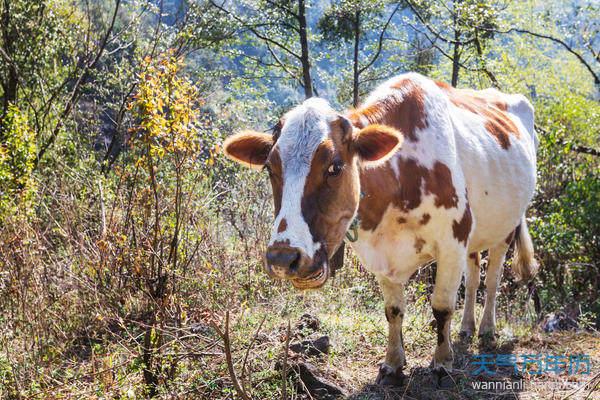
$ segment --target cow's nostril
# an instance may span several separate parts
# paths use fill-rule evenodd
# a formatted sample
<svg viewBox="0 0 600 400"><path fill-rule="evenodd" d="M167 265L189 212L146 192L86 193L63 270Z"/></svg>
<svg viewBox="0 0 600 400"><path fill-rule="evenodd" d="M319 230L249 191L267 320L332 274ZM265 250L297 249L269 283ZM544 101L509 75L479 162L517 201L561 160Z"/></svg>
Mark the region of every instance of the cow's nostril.
<svg viewBox="0 0 600 400"><path fill-rule="evenodd" d="M290 263L289 268L291 272L296 271L298 268L300 264L300 255L298 251L296 251L295 254L296 254L292 262Z"/></svg>
<svg viewBox="0 0 600 400"><path fill-rule="evenodd" d="M293 270L297 269L300 263L300 254L298 250L292 249L269 249L266 254L267 262L270 266L284 269Z"/></svg>

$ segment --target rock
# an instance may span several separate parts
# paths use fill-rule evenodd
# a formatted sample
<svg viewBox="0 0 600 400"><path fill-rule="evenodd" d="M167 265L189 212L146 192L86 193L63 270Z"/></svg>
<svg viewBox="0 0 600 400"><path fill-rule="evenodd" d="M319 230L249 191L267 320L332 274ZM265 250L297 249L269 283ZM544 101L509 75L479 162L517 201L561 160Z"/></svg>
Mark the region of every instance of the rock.
<svg viewBox="0 0 600 400"><path fill-rule="evenodd" d="M344 390L334 383L325 378L319 376L319 370L314 366L308 363L300 362L291 367L299 374L299 376L302 382L298 384L298 391L301 392L307 391L314 400L333 400L341 396L347 397L347 394Z"/></svg>
<svg viewBox="0 0 600 400"><path fill-rule="evenodd" d="M201 335L206 336L212 336L216 333L215 332L212 327L208 324L204 323L198 323L193 325L189 328L192 333Z"/></svg>
<svg viewBox="0 0 600 400"><path fill-rule="evenodd" d="M572 318L563 312L558 312L549 314L545 317L543 325L543 331L547 333L550 332L554 332L564 330L579 330L580 328L579 324Z"/></svg>
<svg viewBox="0 0 600 400"><path fill-rule="evenodd" d="M305 334L309 332L317 332L320 328L320 322L318 318L309 314L304 314L297 323L294 330L298 331L299 336L304 337Z"/></svg>
<svg viewBox="0 0 600 400"><path fill-rule="evenodd" d="M330 346L330 341L329 336L322 336L315 339L310 339L304 340L298 343L290 344L289 349L295 353L304 354L308 356L316 356L324 354L329 354Z"/></svg>

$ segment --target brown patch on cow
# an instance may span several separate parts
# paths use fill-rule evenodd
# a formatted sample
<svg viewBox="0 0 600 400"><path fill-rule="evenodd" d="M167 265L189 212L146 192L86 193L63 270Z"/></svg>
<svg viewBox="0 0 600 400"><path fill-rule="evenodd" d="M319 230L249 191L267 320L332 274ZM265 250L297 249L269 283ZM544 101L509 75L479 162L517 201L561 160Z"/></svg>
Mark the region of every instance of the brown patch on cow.
<svg viewBox="0 0 600 400"><path fill-rule="evenodd" d="M347 117L350 121L352 125L360 129L364 128L364 125L361 118L359 114L357 114L355 110L354 110L347 113Z"/></svg>
<svg viewBox="0 0 600 400"><path fill-rule="evenodd" d="M286 239L284 240L280 240L276 241L270 246L271 248L284 247L289 247L290 245L290 239Z"/></svg>
<svg viewBox="0 0 600 400"><path fill-rule="evenodd" d="M280 233L286 230L287 226L287 222L285 218L282 218L278 227L277 232Z"/></svg>
<svg viewBox="0 0 600 400"><path fill-rule="evenodd" d="M464 109L481 116L485 119L485 127L496 139L501 147L506 150L510 147L510 138L511 134L518 138L520 137L519 131L514 123L506 113L507 105L498 95L492 92L486 92L467 89L457 89L436 81L436 84L446 92L451 102L456 106Z"/></svg>
<svg viewBox="0 0 600 400"><path fill-rule="evenodd" d="M452 208L457 206L458 200L454 185L452 183L451 171L446 165L438 161L434 165L429 179L425 179L425 190L435 196L435 207L444 207L447 209Z"/></svg>
<svg viewBox="0 0 600 400"><path fill-rule="evenodd" d="M468 201L467 201L464 213L460 221L454 221L452 226L454 239L455 238L466 246L467 244L468 237L471 231L472 223L472 216L470 208Z"/></svg>
<svg viewBox="0 0 600 400"><path fill-rule="evenodd" d="M273 127L273 137L275 142L277 141L281 133L283 126L285 122L285 118L283 117L278 120L278 121Z"/></svg>
<svg viewBox="0 0 600 400"><path fill-rule="evenodd" d="M398 165L399 174L398 178L389 166L361 169L360 174L361 189L367 194L360 203L358 214L358 218L361 222L361 228L367 230L374 230L379 224L390 203L404 213L417 208L421 204L422 196L430 194L434 196L434 202L437 207L452 208L457 206L458 199L449 168L438 160L431 169L419 165L416 160L409 158L398 158Z"/></svg>
<svg viewBox="0 0 600 400"><path fill-rule="evenodd" d="M346 224L353 216L353 212L359 200L358 179L355 169L350 167L353 159L348 143L343 141L345 135L350 128L334 121L330 125L331 134L329 139L320 144L314 154L304 188L301 204L302 215L308 226L314 241L322 244L327 257L331 257L344 236ZM331 176L326 172L333 162L340 163L344 166L338 176Z"/></svg>
<svg viewBox="0 0 600 400"><path fill-rule="evenodd" d="M369 124L374 124L387 125L397 129L406 137L412 141L419 141L416 133L416 129L425 129L428 125L424 108L424 99L425 93L422 87L415 81L405 78L392 85L391 88L402 91L402 97L401 102L393 96L388 96L358 109L348 112L348 118L356 128L364 128L361 116L365 118Z"/></svg>
<svg viewBox="0 0 600 400"><path fill-rule="evenodd" d="M407 219L403 217L398 217L397 220L398 224L403 224L407 222Z"/></svg>
<svg viewBox="0 0 600 400"><path fill-rule="evenodd" d="M479 267L481 259L480 254L479 252L474 252L469 254L469 258L471 258L472 259L475 266Z"/></svg>
<svg viewBox="0 0 600 400"><path fill-rule="evenodd" d="M413 245L415 249L417 254L421 253L422 250L424 245L427 242L423 239L418 237L414 239L416 240L415 241Z"/></svg>
<svg viewBox="0 0 600 400"><path fill-rule="evenodd" d="M506 237L505 242L508 246L509 245L511 244L515 236L515 230L514 230L509 233L510 234Z"/></svg>
<svg viewBox="0 0 600 400"><path fill-rule="evenodd" d="M421 220L419 222L420 225L426 225L429 221L431 219L431 215L428 213L424 213L422 216Z"/></svg>
<svg viewBox="0 0 600 400"><path fill-rule="evenodd" d="M274 206L275 216L279 214L281 204L283 183L282 176L283 174L281 161L277 147L274 147L268 157L265 163L265 166L268 166L271 172L270 177L274 202Z"/></svg>
<svg viewBox="0 0 600 400"><path fill-rule="evenodd" d="M400 315L401 319L403 316L400 311L400 308L399 308L395 306L390 306L392 307L386 307L385 310L385 315L387 322L390 322L399 315Z"/></svg>
<svg viewBox="0 0 600 400"><path fill-rule="evenodd" d="M436 321L437 329L437 342L438 346L442 344L445 340L444 335L444 329L447 322L450 312L447 310L439 310L433 307L433 313Z"/></svg>

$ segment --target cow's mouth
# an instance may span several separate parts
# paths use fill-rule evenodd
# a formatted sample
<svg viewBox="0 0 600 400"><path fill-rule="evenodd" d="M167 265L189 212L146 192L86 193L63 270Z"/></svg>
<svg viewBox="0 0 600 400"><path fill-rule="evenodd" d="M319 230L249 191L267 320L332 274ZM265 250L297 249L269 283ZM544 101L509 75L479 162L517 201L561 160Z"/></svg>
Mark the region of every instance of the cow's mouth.
<svg viewBox="0 0 600 400"><path fill-rule="evenodd" d="M298 279L291 279L292 283L296 289L307 289L318 288L324 285L329 277L329 267L327 263L323 263L321 267L315 272L309 276Z"/></svg>

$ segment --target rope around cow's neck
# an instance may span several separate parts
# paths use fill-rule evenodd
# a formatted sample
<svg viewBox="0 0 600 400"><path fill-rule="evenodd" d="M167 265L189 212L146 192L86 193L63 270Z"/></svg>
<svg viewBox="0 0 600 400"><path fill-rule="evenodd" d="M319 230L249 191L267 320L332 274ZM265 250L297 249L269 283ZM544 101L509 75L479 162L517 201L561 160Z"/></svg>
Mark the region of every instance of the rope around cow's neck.
<svg viewBox="0 0 600 400"><path fill-rule="evenodd" d="M358 230L360 223L357 217L354 217L354 218L347 231L345 235L348 240L349 241L353 243L357 241L358 239ZM366 193L361 191L360 196L360 200L362 200Z"/></svg>
<svg viewBox="0 0 600 400"><path fill-rule="evenodd" d="M348 229L348 230L345 235L349 242L356 242L358 239L358 234L359 220L355 217L352 222ZM352 232L354 236L352 236L350 232Z"/></svg>

